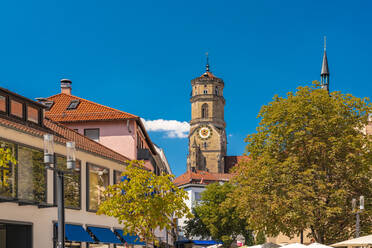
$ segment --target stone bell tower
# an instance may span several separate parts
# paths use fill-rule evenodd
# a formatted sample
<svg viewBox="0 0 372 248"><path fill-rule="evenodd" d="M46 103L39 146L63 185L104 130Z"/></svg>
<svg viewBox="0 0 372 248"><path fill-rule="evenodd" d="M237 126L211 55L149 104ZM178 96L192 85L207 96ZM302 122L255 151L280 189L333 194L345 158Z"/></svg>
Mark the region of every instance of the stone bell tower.
<svg viewBox="0 0 372 248"><path fill-rule="evenodd" d="M192 91L190 100L191 104L191 115L189 139L189 152L187 160L187 170L201 170L216 173L224 173L224 158L226 155L226 149L227 143L226 139L224 115L224 109L225 101L223 94L224 83L222 79L218 78L211 73L209 66L208 55L207 58L206 70L204 74L196 78L191 81Z"/></svg>

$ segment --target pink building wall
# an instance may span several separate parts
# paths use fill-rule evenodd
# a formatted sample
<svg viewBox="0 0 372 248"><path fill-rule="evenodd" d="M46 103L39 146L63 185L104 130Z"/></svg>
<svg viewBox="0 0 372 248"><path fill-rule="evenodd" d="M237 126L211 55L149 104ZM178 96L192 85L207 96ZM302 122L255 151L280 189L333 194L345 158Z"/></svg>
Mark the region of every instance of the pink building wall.
<svg viewBox="0 0 372 248"><path fill-rule="evenodd" d="M126 121L101 121L93 122L93 121L82 123L65 123L66 126L72 129L77 129L78 132L84 135L84 129L99 128L99 143L100 143L125 156L131 159L137 159L137 129L136 131L137 126L134 120L129 120L129 131Z"/></svg>

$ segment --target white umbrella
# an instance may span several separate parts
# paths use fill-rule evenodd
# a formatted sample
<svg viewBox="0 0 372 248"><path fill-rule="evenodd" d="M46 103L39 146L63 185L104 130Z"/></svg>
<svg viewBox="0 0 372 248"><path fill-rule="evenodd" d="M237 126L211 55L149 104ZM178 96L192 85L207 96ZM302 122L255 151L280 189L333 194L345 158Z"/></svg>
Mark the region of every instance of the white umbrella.
<svg viewBox="0 0 372 248"><path fill-rule="evenodd" d="M260 248L263 246L261 245L255 245L251 246L243 246L240 248Z"/></svg>
<svg viewBox="0 0 372 248"><path fill-rule="evenodd" d="M309 245L308 246L308 247L315 248L333 248L330 246L325 245L318 243L313 243Z"/></svg>
<svg viewBox="0 0 372 248"><path fill-rule="evenodd" d="M365 236L349 240L348 240L334 244L330 245L334 247L339 247L356 246L372 246L372 235L367 235L369 236Z"/></svg>
<svg viewBox="0 0 372 248"><path fill-rule="evenodd" d="M280 248L306 248L308 247L304 245L299 243L294 243L286 245L285 245Z"/></svg>

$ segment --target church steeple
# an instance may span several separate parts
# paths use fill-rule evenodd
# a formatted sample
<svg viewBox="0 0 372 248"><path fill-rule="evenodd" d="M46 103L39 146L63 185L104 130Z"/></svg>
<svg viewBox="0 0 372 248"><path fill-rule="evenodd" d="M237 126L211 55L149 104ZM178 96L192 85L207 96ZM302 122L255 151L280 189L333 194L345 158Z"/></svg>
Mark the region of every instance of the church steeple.
<svg viewBox="0 0 372 248"><path fill-rule="evenodd" d="M322 66L321 71L321 87L329 92L329 73L327 57L326 50L326 37L324 37L324 50Z"/></svg>

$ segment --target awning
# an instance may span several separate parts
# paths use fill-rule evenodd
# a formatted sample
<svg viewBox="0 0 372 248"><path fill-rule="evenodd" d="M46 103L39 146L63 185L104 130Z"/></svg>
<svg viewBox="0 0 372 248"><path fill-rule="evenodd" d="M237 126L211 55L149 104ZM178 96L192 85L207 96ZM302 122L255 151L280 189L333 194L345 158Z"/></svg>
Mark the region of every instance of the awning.
<svg viewBox="0 0 372 248"><path fill-rule="evenodd" d="M94 235L98 242L103 243L122 244L122 243L116 236L109 228L91 227L87 227L87 231L88 230Z"/></svg>
<svg viewBox="0 0 372 248"><path fill-rule="evenodd" d="M372 235L366 235L368 236L364 236L357 238L349 240L348 240L334 244L333 244L330 246L337 247L344 247L353 246L351 247L360 246L371 246L372 244Z"/></svg>
<svg viewBox="0 0 372 248"><path fill-rule="evenodd" d="M115 229L115 232L117 232L121 238L122 237L128 244L133 245L144 245L142 246L146 245L145 242L141 242L139 237L136 235L132 235L128 234L124 235L123 232L123 230L119 229Z"/></svg>
<svg viewBox="0 0 372 248"><path fill-rule="evenodd" d="M93 239L83 227L79 225L65 224L65 237L67 241L76 242L90 242L88 243L96 242ZM58 226L58 224L55 225Z"/></svg>
<svg viewBox="0 0 372 248"><path fill-rule="evenodd" d="M221 242L219 242L212 240L193 240L192 242L196 245L201 245L205 246L206 245L210 245L221 244Z"/></svg>

